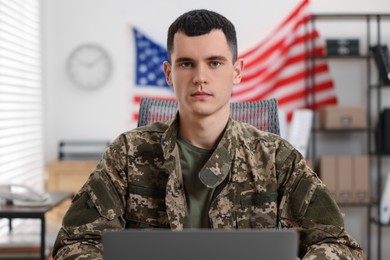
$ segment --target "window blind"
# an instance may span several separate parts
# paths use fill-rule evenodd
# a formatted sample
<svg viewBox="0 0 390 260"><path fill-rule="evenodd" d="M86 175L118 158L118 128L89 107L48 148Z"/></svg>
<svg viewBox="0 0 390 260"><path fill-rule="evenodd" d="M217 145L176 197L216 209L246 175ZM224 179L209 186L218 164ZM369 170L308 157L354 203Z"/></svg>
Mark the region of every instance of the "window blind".
<svg viewBox="0 0 390 260"><path fill-rule="evenodd" d="M41 68L41 45L40 0L0 0L0 184L10 183L25 184L42 191L44 185L43 148L43 110Z"/></svg>

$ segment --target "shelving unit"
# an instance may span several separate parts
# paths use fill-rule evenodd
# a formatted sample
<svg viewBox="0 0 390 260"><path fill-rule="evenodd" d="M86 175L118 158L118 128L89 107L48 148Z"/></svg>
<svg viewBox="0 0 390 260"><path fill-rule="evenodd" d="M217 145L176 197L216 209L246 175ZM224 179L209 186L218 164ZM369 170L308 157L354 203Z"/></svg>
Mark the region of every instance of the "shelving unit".
<svg viewBox="0 0 390 260"><path fill-rule="evenodd" d="M364 22L366 26L365 31L366 38L365 40L367 45L365 53L361 55L349 56L323 56L307 55L306 60L307 66L313 67L319 59L338 59L342 60L364 62L366 65L367 80L366 85L366 116L367 128L356 130L324 130L316 127L317 117L316 113L313 113L313 125L311 139L311 158L315 164L317 160L317 136L319 133L327 135L329 134L342 135L359 134L366 135L366 153L370 159L370 165L377 167L371 175L371 179L376 179L375 187L376 191L372 203L353 204L340 204L340 206L351 206L366 207L367 211L367 249L365 250L370 260L372 246L371 244L372 230L371 226L374 224L377 228L377 259L382 259L382 234L381 229L385 227L390 227L390 225L384 225L377 221L373 221L373 212L377 220L380 215L380 199L382 195L382 154L375 149L374 135L375 131L372 115L376 115L378 124L380 119L379 115L382 108L382 92L384 87L380 80L379 74L373 85L373 73L376 69L373 63L373 59L370 47L375 45L382 44L381 33L381 21L384 19L390 19L390 14L313 14L308 22L308 27L314 31L316 27L316 22L321 21L335 21L339 22L346 21L355 21ZM316 98L315 93L316 81L315 74L307 75L306 84L307 88L312 85L314 89L311 96L311 101L314 105L313 110L316 111L315 102ZM315 39L307 39L306 49L306 53L314 53L311 51L316 49ZM375 34L375 40L371 39L373 32L372 27L376 25ZM386 44L390 45L390 41Z"/></svg>

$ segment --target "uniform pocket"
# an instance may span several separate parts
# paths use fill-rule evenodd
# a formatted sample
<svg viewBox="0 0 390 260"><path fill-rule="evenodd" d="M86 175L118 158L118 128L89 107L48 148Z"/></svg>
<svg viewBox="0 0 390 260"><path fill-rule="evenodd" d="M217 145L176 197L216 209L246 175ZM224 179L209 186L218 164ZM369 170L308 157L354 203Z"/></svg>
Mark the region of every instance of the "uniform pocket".
<svg viewBox="0 0 390 260"><path fill-rule="evenodd" d="M123 217L124 212L123 203L118 194L114 186L108 177L102 174L94 173L83 188L81 192L73 199L72 204L63 219L63 227L69 237L74 238L89 236L91 237L95 236L98 238L103 230L108 228L117 229L123 228L124 224Z"/></svg>
<svg viewBox="0 0 390 260"><path fill-rule="evenodd" d="M308 180L302 178L295 189L291 194L291 202L293 217L294 218L298 219L304 216L309 205L313 198L313 194L316 188L315 184L314 184Z"/></svg>
<svg viewBox="0 0 390 260"><path fill-rule="evenodd" d="M90 196L85 192L83 192L74 199L69 209L66 213L63 219L63 225L67 227L75 227L88 224L94 222L100 217L100 213L96 209L95 207L91 207L88 203Z"/></svg>
<svg viewBox="0 0 390 260"><path fill-rule="evenodd" d="M165 200L165 190L156 188L141 186L130 184L128 190L129 195L127 201L127 211L125 215L128 222L126 227L149 228L168 228L170 227L166 211Z"/></svg>
<svg viewBox="0 0 390 260"><path fill-rule="evenodd" d="M257 193L243 196L240 200L240 208L237 213L237 224L239 228L275 228L277 224L277 200L278 196L277 192L270 192L268 193Z"/></svg>
<svg viewBox="0 0 390 260"><path fill-rule="evenodd" d="M101 175L97 176L96 173L89 181L87 188L87 192L90 198L88 201L88 205L91 207L96 207L96 208L101 216L109 220L113 220L115 217L122 216L124 212L122 202L114 186L108 178L107 176Z"/></svg>

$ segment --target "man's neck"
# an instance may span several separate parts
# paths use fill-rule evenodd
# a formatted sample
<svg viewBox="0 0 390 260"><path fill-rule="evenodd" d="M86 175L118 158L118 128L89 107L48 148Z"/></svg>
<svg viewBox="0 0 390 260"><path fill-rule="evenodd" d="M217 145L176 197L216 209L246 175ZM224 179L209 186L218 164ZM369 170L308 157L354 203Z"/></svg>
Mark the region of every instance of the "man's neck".
<svg viewBox="0 0 390 260"><path fill-rule="evenodd" d="M189 115L180 115L179 135L188 142L197 147L206 149L210 149L216 146L221 137L223 133L229 118L229 113L224 115L216 115L205 117L198 117L193 115L187 116Z"/></svg>

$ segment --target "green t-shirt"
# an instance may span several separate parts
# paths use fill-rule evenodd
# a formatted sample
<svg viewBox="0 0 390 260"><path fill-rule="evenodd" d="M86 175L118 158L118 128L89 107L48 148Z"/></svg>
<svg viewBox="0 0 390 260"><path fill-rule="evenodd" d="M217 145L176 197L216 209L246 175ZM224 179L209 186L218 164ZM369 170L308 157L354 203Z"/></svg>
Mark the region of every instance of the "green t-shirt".
<svg viewBox="0 0 390 260"><path fill-rule="evenodd" d="M209 205L211 201L214 189L208 188L200 181L198 174L210 157L215 149L203 149L192 145L178 136L177 141L179 149L181 166L189 214L184 223L184 228L211 228L208 213Z"/></svg>

